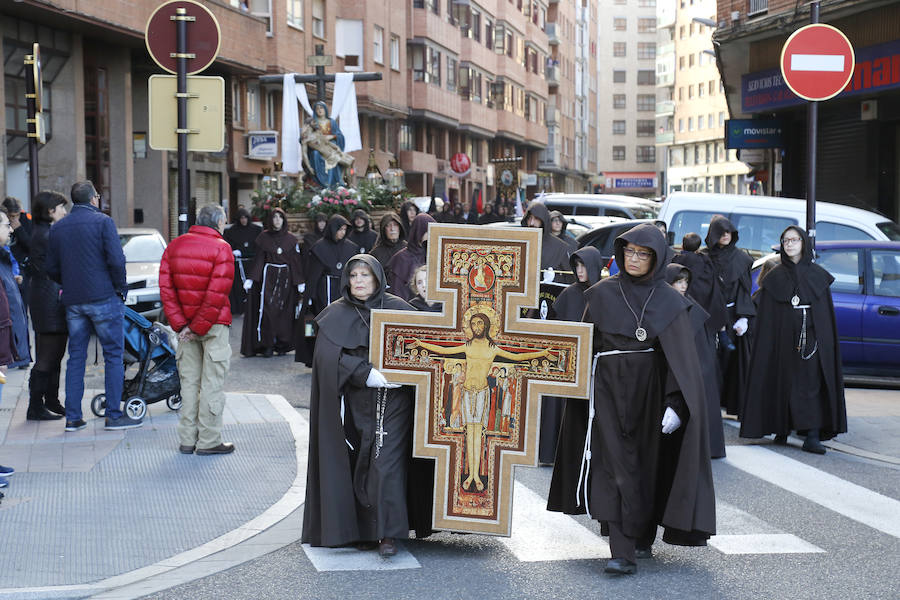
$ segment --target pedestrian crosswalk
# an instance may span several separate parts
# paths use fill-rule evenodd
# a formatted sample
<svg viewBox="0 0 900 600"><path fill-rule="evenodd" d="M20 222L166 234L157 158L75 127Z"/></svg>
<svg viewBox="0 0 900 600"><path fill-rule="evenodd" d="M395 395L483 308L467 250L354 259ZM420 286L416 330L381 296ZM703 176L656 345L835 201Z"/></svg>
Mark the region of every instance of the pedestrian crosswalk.
<svg viewBox="0 0 900 600"><path fill-rule="evenodd" d="M813 502L860 523L900 538L900 502L773 451L757 446L728 446L728 459L720 463L750 474L768 483ZM599 535L598 528L585 527L586 519L547 511L545 498L535 490L516 480L514 495L512 533L510 538L482 538L480 543L508 552L522 563L599 559L610 558L608 541ZM726 501L717 499L717 535L709 539L709 546L722 555L796 554L822 554L828 550L781 529ZM360 552L354 549L312 548L304 544L304 550L317 571L415 569L420 567L419 560L406 548L390 560L381 560L375 552ZM441 543L443 533L431 539L434 543ZM417 550L423 546L412 544Z"/></svg>

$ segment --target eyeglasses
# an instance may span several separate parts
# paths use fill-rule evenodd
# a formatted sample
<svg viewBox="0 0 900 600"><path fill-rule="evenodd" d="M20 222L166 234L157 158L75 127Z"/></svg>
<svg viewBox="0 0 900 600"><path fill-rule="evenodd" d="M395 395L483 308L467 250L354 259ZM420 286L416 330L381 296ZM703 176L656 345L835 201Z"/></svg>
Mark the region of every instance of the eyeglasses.
<svg viewBox="0 0 900 600"><path fill-rule="evenodd" d="M652 259L653 253L648 251L638 250L626 247L624 250L624 254L625 258L631 258L636 257L638 260L643 262Z"/></svg>
<svg viewBox="0 0 900 600"><path fill-rule="evenodd" d="M799 238L783 238L781 241L784 246L786 246L801 243L802 239L798 237Z"/></svg>

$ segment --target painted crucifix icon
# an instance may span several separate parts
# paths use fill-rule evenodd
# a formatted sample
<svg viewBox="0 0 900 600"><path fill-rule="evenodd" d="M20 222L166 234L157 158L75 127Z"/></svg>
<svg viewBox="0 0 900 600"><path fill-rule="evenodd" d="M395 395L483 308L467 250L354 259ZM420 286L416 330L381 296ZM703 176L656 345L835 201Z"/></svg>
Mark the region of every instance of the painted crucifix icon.
<svg viewBox="0 0 900 600"><path fill-rule="evenodd" d="M514 465L536 465L541 394L579 398L587 398L592 329L588 324L520 318L521 308L536 306L539 286L540 239L538 230L435 224L429 227L428 270L428 301L443 301L443 313L372 311L372 363L392 380L417 386L413 455L436 459L433 522L435 529L509 535Z"/></svg>

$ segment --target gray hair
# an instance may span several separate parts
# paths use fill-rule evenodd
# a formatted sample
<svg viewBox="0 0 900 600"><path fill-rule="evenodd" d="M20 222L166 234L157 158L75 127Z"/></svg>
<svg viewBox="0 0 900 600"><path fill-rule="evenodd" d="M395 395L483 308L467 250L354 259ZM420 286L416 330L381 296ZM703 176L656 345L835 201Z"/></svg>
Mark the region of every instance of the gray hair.
<svg viewBox="0 0 900 600"><path fill-rule="evenodd" d="M225 211L221 206L215 205L204 205L199 211L197 215L196 222L197 225L209 227L214 229L218 229L219 221L225 219Z"/></svg>

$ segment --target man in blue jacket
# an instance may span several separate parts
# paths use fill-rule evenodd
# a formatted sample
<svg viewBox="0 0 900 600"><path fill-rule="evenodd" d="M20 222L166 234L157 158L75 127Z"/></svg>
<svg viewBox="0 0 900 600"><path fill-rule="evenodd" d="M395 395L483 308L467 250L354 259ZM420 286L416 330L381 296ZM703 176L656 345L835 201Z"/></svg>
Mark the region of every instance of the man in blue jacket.
<svg viewBox="0 0 900 600"><path fill-rule="evenodd" d="M124 379L123 352L124 345L123 304L127 291L125 258L114 222L98 210L100 197L90 180L74 183L71 190L73 209L68 217L51 227L46 262L47 275L62 284L62 302L65 306L69 338L68 345L69 356L66 373L66 431L76 431L87 426L82 417L85 365L89 340L92 333L96 334L103 349L105 368L106 418L105 429L116 430L140 427L142 423L123 414L121 408Z"/></svg>

